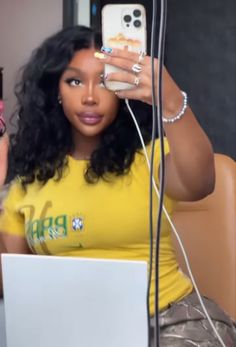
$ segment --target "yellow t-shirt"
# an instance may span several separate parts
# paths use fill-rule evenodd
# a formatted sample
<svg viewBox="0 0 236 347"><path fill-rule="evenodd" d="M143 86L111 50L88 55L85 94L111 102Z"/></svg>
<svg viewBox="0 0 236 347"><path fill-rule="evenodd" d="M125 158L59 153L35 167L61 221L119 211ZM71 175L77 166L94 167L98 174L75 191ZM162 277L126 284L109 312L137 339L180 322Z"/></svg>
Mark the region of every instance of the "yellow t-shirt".
<svg viewBox="0 0 236 347"><path fill-rule="evenodd" d="M111 259L134 260L143 260L148 261L149 257L149 173L144 155L140 152L135 153L135 159L128 174L120 176L109 175L109 181L101 180L94 184L88 184L83 177L87 162L68 157L68 167L65 171L63 177L59 182L51 178L44 186L38 182L26 186L28 190L24 191L19 180L13 183L3 206L4 210L0 217L0 230L13 235L20 235L26 238L33 252L44 255L73 256ZM160 281L159 304L160 310L170 303L180 299L192 291L192 285L189 279L179 270L171 240L171 229L165 217L163 217L160 247ZM150 306L151 313L154 314L154 277L151 285ZM159 161L159 141L156 141L155 161L154 166L157 172ZM170 214L173 210L174 202L165 196L165 205ZM155 212L158 207L158 200L155 195L153 203ZM151 146L146 146L149 154ZM158 181L156 172L155 180Z"/></svg>

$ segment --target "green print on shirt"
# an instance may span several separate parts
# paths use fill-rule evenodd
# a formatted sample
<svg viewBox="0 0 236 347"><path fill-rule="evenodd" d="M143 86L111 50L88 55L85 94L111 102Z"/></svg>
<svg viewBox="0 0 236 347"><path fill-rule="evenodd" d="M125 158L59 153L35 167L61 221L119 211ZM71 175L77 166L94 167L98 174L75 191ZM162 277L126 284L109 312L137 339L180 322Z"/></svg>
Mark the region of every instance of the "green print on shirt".
<svg viewBox="0 0 236 347"><path fill-rule="evenodd" d="M29 221L26 225L26 230L28 238L29 241L31 245L35 245L35 244L44 242L47 240L52 240L66 237L68 232L67 229L67 216L65 215L60 215L55 218L51 217L49 217L42 219L38 219L31 221Z"/></svg>

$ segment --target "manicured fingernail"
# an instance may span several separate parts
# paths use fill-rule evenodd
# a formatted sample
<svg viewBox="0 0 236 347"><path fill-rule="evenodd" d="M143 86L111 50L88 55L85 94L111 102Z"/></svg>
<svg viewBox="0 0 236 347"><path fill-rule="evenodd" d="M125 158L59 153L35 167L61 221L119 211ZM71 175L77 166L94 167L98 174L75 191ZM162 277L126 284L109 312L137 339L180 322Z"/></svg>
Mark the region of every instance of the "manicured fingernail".
<svg viewBox="0 0 236 347"><path fill-rule="evenodd" d="M112 48L103 46L101 47L101 51L108 54L112 53Z"/></svg>
<svg viewBox="0 0 236 347"><path fill-rule="evenodd" d="M107 58L105 54L104 56L104 54L99 52L95 52L94 55L94 57L99 59L103 59L103 60Z"/></svg>

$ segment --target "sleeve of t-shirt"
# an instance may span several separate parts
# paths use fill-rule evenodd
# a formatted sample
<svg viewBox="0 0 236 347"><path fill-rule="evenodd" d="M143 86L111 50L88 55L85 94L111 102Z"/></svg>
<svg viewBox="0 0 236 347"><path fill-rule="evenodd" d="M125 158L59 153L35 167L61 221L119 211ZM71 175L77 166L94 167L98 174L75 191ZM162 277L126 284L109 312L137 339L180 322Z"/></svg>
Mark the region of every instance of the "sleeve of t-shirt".
<svg viewBox="0 0 236 347"><path fill-rule="evenodd" d="M24 237L25 229L24 220L23 216L20 212L20 208L21 202L25 195L25 191L21 185L20 180L15 180L11 185L9 190L5 198L2 205L2 210L0 214L0 231L5 233Z"/></svg>

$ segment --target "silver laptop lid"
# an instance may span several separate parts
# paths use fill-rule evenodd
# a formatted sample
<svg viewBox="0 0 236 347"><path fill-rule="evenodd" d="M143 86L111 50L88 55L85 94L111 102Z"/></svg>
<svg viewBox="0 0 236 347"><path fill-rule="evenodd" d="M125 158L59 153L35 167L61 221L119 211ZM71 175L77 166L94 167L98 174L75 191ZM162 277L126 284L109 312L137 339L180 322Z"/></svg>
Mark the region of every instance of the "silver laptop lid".
<svg viewBox="0 0 236 347"><path fill-rule="evenodd" d="M2 259L4 298L6 319L7 347L121 347L147 347L147 316L146 303L147 281L147 264L143 262L108 260L65 257L58 257L31 255L23 255L3 254Z"/></svg>

